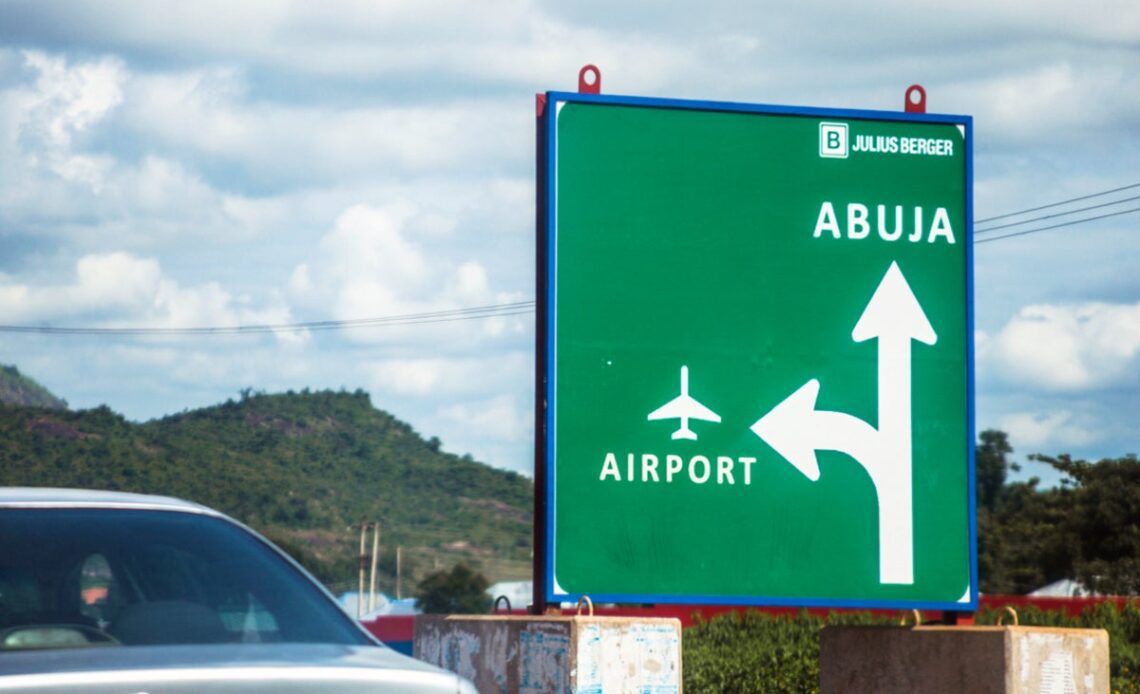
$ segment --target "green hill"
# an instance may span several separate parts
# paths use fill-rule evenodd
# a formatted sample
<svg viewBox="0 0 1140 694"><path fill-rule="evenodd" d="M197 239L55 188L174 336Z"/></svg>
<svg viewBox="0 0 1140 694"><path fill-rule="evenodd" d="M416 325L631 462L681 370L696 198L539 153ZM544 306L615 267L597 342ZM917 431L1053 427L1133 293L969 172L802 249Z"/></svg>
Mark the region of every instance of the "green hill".
<svg viewBox="0 0 1140 694"><path fill-rule="evenodd" d="M407 424L372 406L368 395L359 390L354 393L322 391L268 395L243 392L241 399L136 425L105 407L80 411L0 405L0 485L57 486L113 489L178 496L217 508L257 528L298 555L325 580L339 588L354 584L361 521L381 522L381 588L392 589L395 546L403 546L405 589L422 573L461 560L480 568L492 581L529 577L533 483L523 476L440 451L438 440L426 441Z"/></svg>
<svg viewBox="0 0 1140 694"><path fill-rule="evenodd" d="M0 365L0 404L16 405L57 409L67 409L66 401L55 396L34 380L20 373L16 366Z"/></svg>

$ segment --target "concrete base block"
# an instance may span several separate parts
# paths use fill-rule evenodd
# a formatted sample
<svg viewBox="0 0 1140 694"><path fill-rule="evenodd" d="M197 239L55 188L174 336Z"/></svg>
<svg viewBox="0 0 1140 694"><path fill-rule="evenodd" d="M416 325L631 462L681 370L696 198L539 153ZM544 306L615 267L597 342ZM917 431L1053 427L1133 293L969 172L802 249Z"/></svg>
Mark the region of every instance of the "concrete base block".
<svg viewBox="0 0 1140 694"><path fill-rule="evenodd" d="M681 625L678 619L570 616L446 616L422 615L415 621L414 656L469 678L482 693L573 693L646 692L652 694L679 694L681 687Z"/></svg>
<svg viewBox="0 0 1140 694"><path fill-rule="evenodd" d="M1105 694L1109 693L1109 639L1105 630L1052 628L1021 626L934 626L900 627L828 626L821 632L821 694L909 694L914 692L989 694Z"/></svg>

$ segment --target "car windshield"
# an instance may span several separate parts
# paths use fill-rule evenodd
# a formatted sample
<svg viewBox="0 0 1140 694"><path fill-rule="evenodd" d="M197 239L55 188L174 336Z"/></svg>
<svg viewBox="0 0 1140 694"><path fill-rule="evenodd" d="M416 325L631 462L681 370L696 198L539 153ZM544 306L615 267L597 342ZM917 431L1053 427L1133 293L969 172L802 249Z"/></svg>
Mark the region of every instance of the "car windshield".
<svg viewBox="0 0 1140 694"><path fill-rule="evenodd" d="M81 646L287 642L350 644L371 643L360 629L303 574L251 533L227 520L203 514L155 510L78 508L0 508L0 650Z"/></svg>

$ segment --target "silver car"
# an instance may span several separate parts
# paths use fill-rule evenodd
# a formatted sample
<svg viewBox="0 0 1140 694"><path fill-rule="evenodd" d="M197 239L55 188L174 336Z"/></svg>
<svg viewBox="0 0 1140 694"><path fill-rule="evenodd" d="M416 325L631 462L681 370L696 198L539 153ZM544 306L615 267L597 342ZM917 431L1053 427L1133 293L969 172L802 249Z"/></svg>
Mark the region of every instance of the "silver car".
<svg viewBox="0 0 1140 694"><path fill-rule="evenodd" d="M0 488L0 691L180 694L198 692L351 692L464 693L476 691L465 679L395 652L379 643L338 607L330 595L296 563L252 530L209 508L167 497L75 490Z"/></svg>

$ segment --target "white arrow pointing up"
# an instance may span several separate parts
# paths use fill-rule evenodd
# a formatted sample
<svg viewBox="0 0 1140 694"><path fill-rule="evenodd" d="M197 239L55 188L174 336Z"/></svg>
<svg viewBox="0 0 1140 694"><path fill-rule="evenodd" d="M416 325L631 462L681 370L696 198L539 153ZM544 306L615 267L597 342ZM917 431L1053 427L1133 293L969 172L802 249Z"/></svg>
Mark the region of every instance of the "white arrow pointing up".
<svg viewBox="0 0 1140 694"><path fill-rule="evenodd" d="M878 429L849 414L814 409L821 384L813 378L752 425L751 430L814 482L821 476L815 452L819 450L840 451L852 457L866 469L875 488L879 513L880 583L913 585L912 440L911 411L911 340L932 344L938 339L896 262L891 264L851 334L856 343L878 338Z"/></svg>
<svg viewBox="0 0 1140 694"><path fill-rule="evenodd" d="M892 262L852 332L855 343L878 338L878 429L885 437L895 439L901 445L905 436L906 450L910 451L911 423L911 341L916 340L928 345L935 344L937 337L922 309L896 263Z"/></svg>

